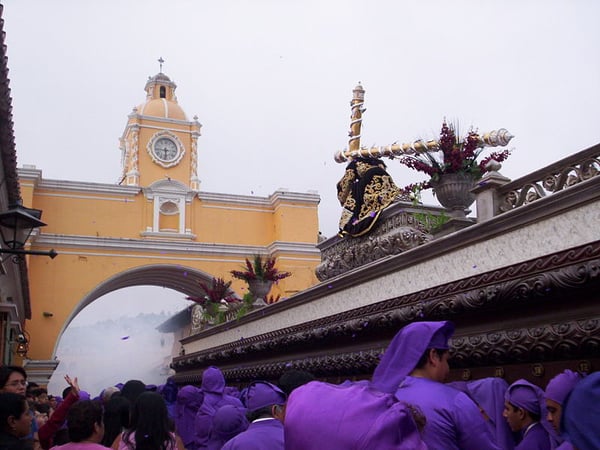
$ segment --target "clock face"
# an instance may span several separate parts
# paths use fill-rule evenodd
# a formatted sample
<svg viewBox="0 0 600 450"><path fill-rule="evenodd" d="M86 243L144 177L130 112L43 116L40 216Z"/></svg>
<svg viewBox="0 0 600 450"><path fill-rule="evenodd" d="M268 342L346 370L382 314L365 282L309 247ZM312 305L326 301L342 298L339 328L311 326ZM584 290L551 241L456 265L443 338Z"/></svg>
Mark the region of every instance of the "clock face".
<svg viewBox="0 0 600 450"><path fill-rule="evenodd" d="M155 142L153 150L154 155L161 161L172 161L177 157L178 153L178 149L176 144L171 139L162 137L164 138L160 138Z"/></svg>

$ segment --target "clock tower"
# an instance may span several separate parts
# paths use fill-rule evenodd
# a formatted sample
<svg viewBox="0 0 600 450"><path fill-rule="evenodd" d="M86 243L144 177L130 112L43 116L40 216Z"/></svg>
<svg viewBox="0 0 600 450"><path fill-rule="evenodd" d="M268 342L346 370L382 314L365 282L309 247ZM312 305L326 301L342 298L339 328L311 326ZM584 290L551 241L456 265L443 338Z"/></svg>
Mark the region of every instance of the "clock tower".
<svg viewBox="0 0 600 450"><path fill-rule="evenodd" d="M128 121L120 140L122 171L120 185L147 187L164 179L178 181L192 191L198 191L200 183L197 174L197 140L200 135L201 126L196 116L190 122L178 103L175 94L176 84L167 76L161 72L149 78L145 85L146 101L134 108L128 117Z"/></svg>

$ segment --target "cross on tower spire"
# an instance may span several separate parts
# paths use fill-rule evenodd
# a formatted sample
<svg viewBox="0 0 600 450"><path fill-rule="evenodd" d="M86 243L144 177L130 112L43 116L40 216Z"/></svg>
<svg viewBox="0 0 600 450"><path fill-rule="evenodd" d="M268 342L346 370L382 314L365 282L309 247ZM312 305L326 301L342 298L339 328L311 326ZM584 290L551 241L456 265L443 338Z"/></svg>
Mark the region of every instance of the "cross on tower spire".
<svg viewBox="0 0 600 450"><path fill-rule="evenodd" d="M164 62L165 62L163 58L162 59L162 55L157 61L159 62L160 68L160 73L162 73L162 67Z"/></svg>

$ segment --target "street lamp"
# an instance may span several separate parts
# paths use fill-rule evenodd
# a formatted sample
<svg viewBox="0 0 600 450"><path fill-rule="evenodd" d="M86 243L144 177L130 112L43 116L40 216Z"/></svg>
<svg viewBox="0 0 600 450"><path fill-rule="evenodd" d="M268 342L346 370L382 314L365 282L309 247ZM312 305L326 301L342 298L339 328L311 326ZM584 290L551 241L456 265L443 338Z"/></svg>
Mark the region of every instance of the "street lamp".
<svg viewBox="0 0 600 450"><path fill-rule="evenodd" d="M29 349L29 341L30 343L29 334L24 330L18 334L15 341L17 345L15 352L16 354L22 357L26 357Z"/></svg>
<svg viewBox="0 0 600 450"><path fill-rule="evenodd" d="M24 250L25 243L29 238L34 228L45 226L46 224L41 221L42 210L27 208L23 206L19 203L10 207L7 211L0 213L0 232L5 248L0 248L0 253L19 255L39 255L48 256L53 259L58 255L53 249L47 251Z"/></svg>

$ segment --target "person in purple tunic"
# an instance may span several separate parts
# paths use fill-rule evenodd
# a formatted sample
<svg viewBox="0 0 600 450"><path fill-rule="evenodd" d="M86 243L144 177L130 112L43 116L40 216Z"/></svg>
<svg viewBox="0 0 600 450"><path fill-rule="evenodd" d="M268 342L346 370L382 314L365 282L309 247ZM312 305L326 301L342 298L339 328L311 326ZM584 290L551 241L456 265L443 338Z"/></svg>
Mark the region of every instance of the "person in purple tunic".
<svg viewBox="0 0 600 450"><path fill-rule="evenodd" d="M248 428L249 424L245 412L231 405L225 405L218 409L213 418L213 426L211 430L208 448L208 450L221 450L224 444Z"/></svg>
<svg viewBox="0 0 600 450"><path fill-rule="evenodd" d="M204 394L204 399L196 415L194 422L194 427L196 436L195 441L197 450L208 448L214 415L219 408L225 405L231 405L239 408L243 410L243 406L240 400L234 397L224 394L225 386L225 379L221 370L214 366L210 366L203 372L201 388Z"/></svg>
<svg viewBox="0 0 600 450"><path fill-rule="evenodd" d="M581 380L573 389L566 399L563 405L563 411L561 421L561 430L566 439L578 450L600 450L600 372L594 372Z"/></svg>
<svg viewBox="0 0 600 450"><path fill-rule="evenodd" d="M177 394L175 423L177 432L181 438L184 445L187 450L196 450L194 423L195 417L204 399L204 395L201 389L192 385L187 385L180 388Z"/></svg>
<svg viewBox="0 0 600 450"><path fill-rule="evenodd" d="M521 379L510 385L505 395L505 401L504 416L513 432L518 432L521 436L521 440L515 448L515 450L551 450L552 446L549 433L541 422L546 416L545 406L543 402L543 391L538 387L523 379Z"/></svg>
<svg viewBox="0 0 600 450"><path fill-rule="evenodd" d="M222 449L227 450L284 450L284 428L283 424L284 406L287 399L285 393L275 385L264 381L254 381L242 393L242 399L248 411L247 415L250 422L248 429L227 442Z"/></svg>
<svg viewBox="0 0 600 450"><path fill-rule="evenodd" d="M489 377L480 379L448 383L448 385L460 390L469 396L479 407L489 428L494 441L504 450L513 450L515 445L513 435L503 415L504 407L504 397L509 385L504 379L496 377Z"/></svg>
<svg viewBox="0 0 600 450"><path fill-rule="evenodd" d="M177 398L178 388L174 380L170 378L167 382L162 388L159 393L161 394L165 401L169 415L172 420L175 420L176 414L176 402Z"/></svg>
<svg viewBox="0 0 600 450"><path fill-rule="evenodd" d="M438 322L414 322L404 327L393 339L383 356L373 375L372 384L381 391L395 394L399 400L419 407L425 415L427 421L423 433L423 439L430 450L499 450L477 405L465 394L443 383L449 372L448 358L449 354L449 346L448 341L454 332L454 325L448 321Z"/></svg>
<svg viewBox="0 0 600 450"><path fill-rule="evenodd" d="M550 423L556 432L560 434L560 426L562 411L562 407L565 400L572 390L582 378L581 375L570 370L565 370L550 380L545 391L545 398L547 413L547 419ZM566 440L555 450L573 450L573 446Z"/></svg>

